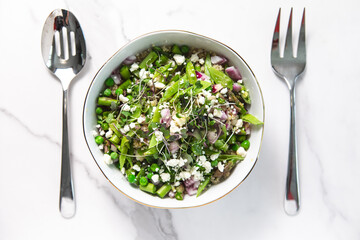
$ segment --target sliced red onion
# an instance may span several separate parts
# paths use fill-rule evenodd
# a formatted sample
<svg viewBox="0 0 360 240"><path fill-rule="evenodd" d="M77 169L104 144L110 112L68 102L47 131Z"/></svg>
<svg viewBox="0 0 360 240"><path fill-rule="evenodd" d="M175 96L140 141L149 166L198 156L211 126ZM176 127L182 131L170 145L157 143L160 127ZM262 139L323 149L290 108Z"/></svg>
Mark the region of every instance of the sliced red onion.
<svg viewBox="0 0 360 240"><path fill-rule="evenodd" d="M214 144L218 138L219 137L217 133L215 132L217 131L208 131L207 136L208 139L210 144Z"/></svg>
<svg viewBox="0 0 360 240"><path fill-rule="evenodd" d="M244 126L246 134L247 135L249 135L251 132L250 128L250 124L246 123L245 122Z"/></svg>
<svg viewBox="0 0 360 240"><path fill-rule="evenodd" d="M161 112L161 116L160 123L165 123L168 128L170 125L171 118L170 111L169 109L162 109Z"/></svg>
<svg viewBox="0 0 360 240"><path fill-rule="evenodd" d="M195 181L193 177L189 177L191 178L186 179L184 182L185 187L190 187L194 185Z"/></svg>
<svg viewBox="0 0 360 240"><path fill-rule="evenodd" d="M233 86L233 91L236 92L237 92L241 91L241 87L242 89L241 85L237 84L239 83L234 83Z"/></svg>
<svg viewBox="0 0 360 240"><path fill-rule="evenodd" d="M219 56L212 56L211 59L211 63L214 64L221 64L219 65L226 63L227 61L227 59L223 57Z"/></svg>
<svg viewBox="0 0 360 240"><path fill-rule="evenodd" d="M222 112L222 114L220 118L221 121L223 121L227 120L228 116L227 115L224 111L220 111Z"/></svg>
<svg viewBox="0 0 360 240"><path fill-rule="evenodd" d="M110 150L114 152L118 151L117 150L116 146L112 144L111 145Z"/></svg>
<svg viewBox="0 0 360 240"><path fill-rule="evenodd" d="M210 77L203 73L196 71L196 75L197 79L199 79L205 81L210 79Z"/></svg>
<svg viewBox="0 0 360 240"><path fill-rule="evenodd" d="M212 87L212 93L215 93L220 91L223 87L221 84L214 84Z"/></svg>
<svg viewBox="0 0 360 240"><path fill-rule="evenodd" d="M136 57L137 56L133 55L128 57L123 61L123 64L128 65L129 65L135 62L136 58Z"/></svg>
<svg viewBox="0 0 360 240"><path fill-rule="evenodd" d="M169 191L168 195L170 198L174 198L175 196L175 192L171 191Z"/></svg>
<svg viewBox="0 0 360 240"><path fill-rule="evenodd" d="M180 146L178 142L179 141L174 141L170 143L169 146L169 150L172 154L177 152L179 150Z"/></svg>
<svg viewBox="0 0 360 240"><path fill-rule="evenodd" d="M226 72L230 77L231 78L234 80L241 80L242 78L241 74L239 70L233 66L229 67L225 69Z"/></svg>
<svg viewBox="0 0 360 240"><path fill-rule="evenodd" d="M187 194L191 196L195 195L197 192L197 188L191 187L187 187L186 190Z"/></svg>
<svg viewBox="0 0 360 240"><path fill-rule="evenodd" d="M227 131L230 131L232 128L231 124L227 123L225 124L226 126Z"/></svg>

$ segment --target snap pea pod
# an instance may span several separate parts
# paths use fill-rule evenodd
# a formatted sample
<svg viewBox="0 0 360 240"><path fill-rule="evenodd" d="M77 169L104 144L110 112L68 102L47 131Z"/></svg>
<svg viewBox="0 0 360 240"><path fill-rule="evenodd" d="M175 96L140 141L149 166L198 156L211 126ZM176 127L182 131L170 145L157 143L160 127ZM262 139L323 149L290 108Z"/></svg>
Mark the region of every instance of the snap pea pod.
<svg viewBox="0 0 360 240"><path fill-rule="evenodd" d="M217 160L221 161L225 161L234 160L240 161L244 159L245 158L239 155L223 155L223 154L219 156Z"/></svg>
<svg viewBox="0 0 360 240"><path fill-rule="evenodd" d="M120 165L119 168L122 169L125 163L126 158L125 153L126 155L128 151L130 146L128 145L130 144L129 141L126 136L123 136L121 142L120 149L119 147L120 154L119 161Z"/></svg>
<svg viewBox="0 0 360 240"><path fill-rule="evenodd" d="M209 182L210 181L210 177L206 177L204 181L202 182L201 183L198 188L196 197L198 197L205 188Z"/></svg>
<svg viewBox="0 0 360 240"><path fill-rule="evenodd" d="M205 62L204 66L205 64L205 74L208 76L210 76L209 68L212 67L210 55L208 53L206 56Z"/></svg>
<svg viewBox="0 0 360 240"><path fill-rule="evenodd" d="M149 183L145 186L140 185L139 188L143 191L153 194L157 193L156 192L156 186L154 184L150 183Z"/></svg>
<svg viewBox="0 0 360 240"><path fill-rule="evenodd" d="M164 198L164 197L171 189L172 188L170 184L165 184L159 188L156 192L156 193L160 198Z"/></svg>
<svg viewBox="0 0 360 240"><path fill-rule="evenodd" d="M153 51L151 51L139 65L140 68L145 68L147 70L149 65L155 61L158 57L157 53Z"/></svg>
<svg viewBox="0 0 360 240"><path fill-rule="evenodd" d="M184 76L179 80L177 81L166 90L162 98L160 99L160 103L164 102L169 99L182 88L186 85L187 78L188 77Z"/></svg>
<svg viewBox="0 0 360 240"><path fill-rule="evenodd" d="M190 84L195 84L195 83L197 80L196 74L194 66L191 61L189 61L186 66L186 75L188 80Z"/></svg>
<svg viewBox="0 0 360 240"><path fill-rule="evenodd" d="M122 138L123 136L117 128L115 124L115 121L109 124L110 129L115 133L115 134L118 138Z"/></svg>
<svg viewBox="0 0 360 240"><path fill-rule="evenodd" d="M231 91L233 88L233 80L223 72L214 68L215 67L209 67L208 70L210 74L211 79L217 84L221 84L224 87L226 87L230 89Z"/></svg>
<svg viewBox="0 0 360 240"><path fill-rule="evenodd" d="M114 144L119 144L120 142L120 138L115 134L114 134L110 137L109 141Z"/></svg>
<svg viewBox="0 0 360 240"><path fill-rule="evenodd" d="M98 105L103 106L111 106L112 103L118 104L118 100L106 97L99 97L98 100Z"/></svg>
<svg viewBox="0 0 360 240"><path fill-rule="evenodd" d="M118 89L122 89L123 90L127 89L130 84L131 84L131 80L127 79L129 80L127 80L121 84L118 88Z"/></svg>

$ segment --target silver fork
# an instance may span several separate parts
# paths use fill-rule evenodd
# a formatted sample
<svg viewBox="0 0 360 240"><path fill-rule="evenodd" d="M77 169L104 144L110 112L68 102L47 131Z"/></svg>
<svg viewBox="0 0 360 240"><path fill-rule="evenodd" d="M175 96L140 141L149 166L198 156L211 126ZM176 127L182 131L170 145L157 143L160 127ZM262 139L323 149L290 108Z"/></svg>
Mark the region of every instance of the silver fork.
<svg viewBox="0 0 360 240"><path fill-rule="evenodd" d="M296 120L295 114L296 110L295 105L295 87L297 79L303 72L305 68L306 62L305 28L305 8L303 12L299 37L297 53L296 58L293 54L292 37L292 15L293 9L291 9L287 32L283 57L280 56L279 41L280 19L281 9L279 9L277 20L273 36L271 54L271 64L274 71L279 77L285 81L290 91L290 105L291 109L290 126L289 152L288 159L288 166L286 184L286 190L284 206L286 213L290 215L296 215L300 207L300 197L298 171L297 149Z"/></svg>

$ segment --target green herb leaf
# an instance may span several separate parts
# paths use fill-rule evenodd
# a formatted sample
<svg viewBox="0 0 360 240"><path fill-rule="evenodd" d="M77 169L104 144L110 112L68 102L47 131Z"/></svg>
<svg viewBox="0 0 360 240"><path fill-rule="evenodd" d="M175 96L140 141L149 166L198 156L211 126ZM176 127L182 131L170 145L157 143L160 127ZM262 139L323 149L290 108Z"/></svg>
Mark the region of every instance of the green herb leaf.
<svg viewBox="0 0 360 240"><path fill-rule="evenodd" d="M259 120L254 116L250 114L247 114L243 116L242 119L244 121L254 125L262 125L263 123L263 122Z"/></svg>

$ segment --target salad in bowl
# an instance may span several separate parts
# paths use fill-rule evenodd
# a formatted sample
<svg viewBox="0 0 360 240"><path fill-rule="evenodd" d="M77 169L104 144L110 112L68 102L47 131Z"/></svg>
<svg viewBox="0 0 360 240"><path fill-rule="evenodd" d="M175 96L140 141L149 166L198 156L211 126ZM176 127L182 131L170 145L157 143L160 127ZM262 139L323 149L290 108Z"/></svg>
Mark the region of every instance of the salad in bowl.
<svg viewBox="0 0 360 240"><path fill-rule="evenodd" d="M253 129L262 139L263 115L250 112L253 103L250 80L245 72L223 53L210 48L203 48L197 44L192 45L183 43L169 44L159 41L163 44L152 44L147 48L129 55L111 69L97 86L98 91L91 110L95 115L95 123L86 137L88 142L97 147L98 156L95 160L103 171L111 168L112 183L118 181L129 190L146 199L151 196L151 201L180 202L196 201L209 193L210 198L212 190L231 179L232 173L244 163L244 168L253 167L255 161L252 150L258 153L259 147L258 138L252 139ZM151 204L147 205L163 207L162 204ZM145 201L134 198L142 203Z"/></svg>

